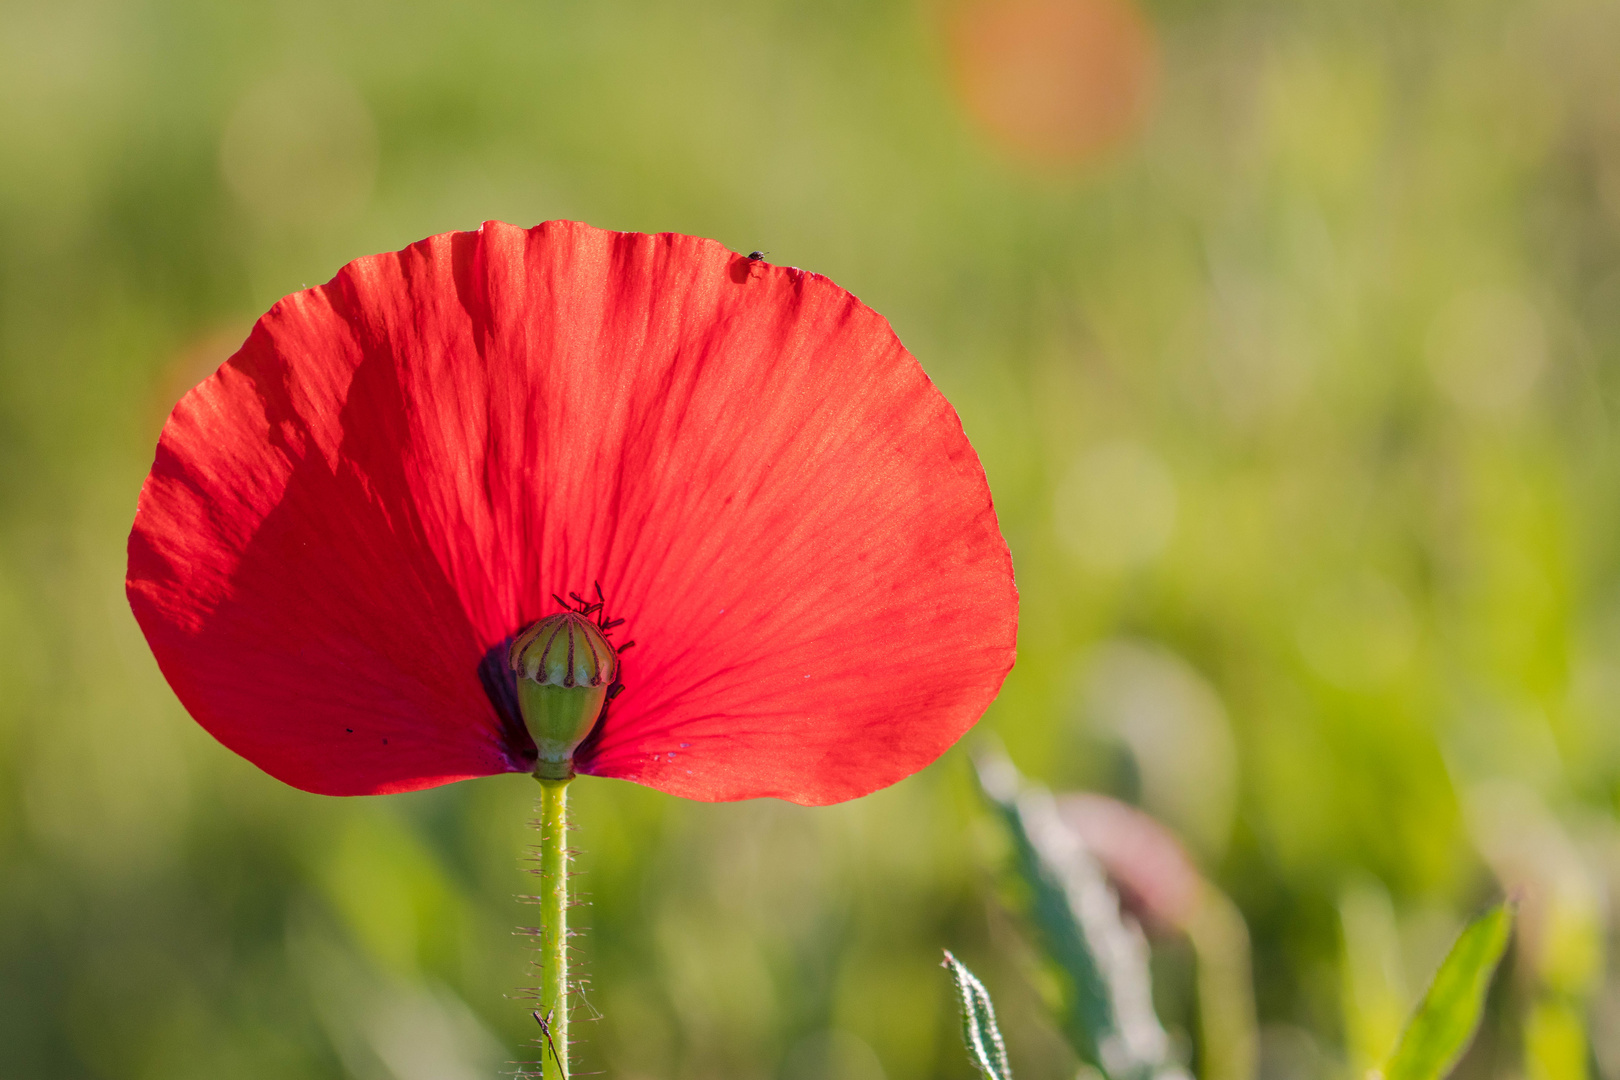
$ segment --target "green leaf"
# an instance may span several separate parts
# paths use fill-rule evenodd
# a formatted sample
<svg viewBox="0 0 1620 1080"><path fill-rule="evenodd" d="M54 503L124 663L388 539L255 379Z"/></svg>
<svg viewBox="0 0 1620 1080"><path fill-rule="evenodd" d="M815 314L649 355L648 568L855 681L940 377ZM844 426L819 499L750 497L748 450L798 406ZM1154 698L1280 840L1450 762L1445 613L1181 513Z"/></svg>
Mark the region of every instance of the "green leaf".
<svg viewBox="0 0 1620 1080"><path fill-rule="evenodd" d="M974 1064L988 1080L1012 1080L1003 1041L998 1028L993 1007L988 993L981 982L949 952L945 951L943 965L951 974L961 1008L964 1044Z"/></svg>
<svg viewBox="0 0 1620 1080"><path fill-rule="evenodd" d="M1138 928L1123 918L1118 900L1101 869L1072 830L1062 823L1050 792L1026 782L1005 756L985 753L977 761L980 786L1001 817L1012 841L1014 867L1028 918L1063 987L1064 1009L1060 1026L1079 1056L1097 1066L1111 1080L1186 1080L1186 1073L1172 1059L1171 1044L1152 1006L1148 947Z"/></svg>
<svg viewBox="0 0 1620 1080"><path fill-rule="evenodd" d="M1393 1054L1382 1071L1386 1080L1439 1080L1447 1074L1469 1044L1480 1020L1490 982L1510 938L1514 914L1513 905L1502 903L1469 923L1442 963L1420 1005L1408 1023Z"/></svg>

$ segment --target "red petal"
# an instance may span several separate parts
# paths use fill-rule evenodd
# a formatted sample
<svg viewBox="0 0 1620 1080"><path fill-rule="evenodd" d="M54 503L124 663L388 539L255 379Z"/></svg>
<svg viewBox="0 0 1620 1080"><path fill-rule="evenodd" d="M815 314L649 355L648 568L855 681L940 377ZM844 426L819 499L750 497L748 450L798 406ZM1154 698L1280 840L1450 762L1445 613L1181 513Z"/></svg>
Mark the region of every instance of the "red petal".
<svg viewBox="0 0 1620 1080"><path fill-rule="evenodd" d="M550 596L602 586L624 643L623 690L577 767L706 801L772 796L815 805L860 796L915 772L950 746L983 712L1013 661L1017 595L982 471L953 411L881 318L822 276L739 261L718 243L677 235L621 234L555 221L527 231L496 223L349 264L328 285L285 298L260 320L242 351L180 403L165 428L131 536L128 595L160 665L187 709L223 743L290 784L331 795L401 791L530 766L529 738L492 704L478 673L485 655L557 606Z"/></svg>

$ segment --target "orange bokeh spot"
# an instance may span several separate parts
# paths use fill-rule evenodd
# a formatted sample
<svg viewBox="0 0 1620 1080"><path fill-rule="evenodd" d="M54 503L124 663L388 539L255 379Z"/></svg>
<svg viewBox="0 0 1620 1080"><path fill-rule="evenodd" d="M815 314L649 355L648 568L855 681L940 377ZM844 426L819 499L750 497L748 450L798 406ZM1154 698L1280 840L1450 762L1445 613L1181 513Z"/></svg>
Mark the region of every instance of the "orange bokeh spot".
<svg viewBox="0 0 1620 1080"><path fill-rule="evenodd" d="M1151 29L1131 0L964 0L950 19L950 43L957 89L968 112L1005 148L1020 157L1051 165L1077 165L1122 142L1139 127L1148 110L1157 74L1156 49Z"/></svg>

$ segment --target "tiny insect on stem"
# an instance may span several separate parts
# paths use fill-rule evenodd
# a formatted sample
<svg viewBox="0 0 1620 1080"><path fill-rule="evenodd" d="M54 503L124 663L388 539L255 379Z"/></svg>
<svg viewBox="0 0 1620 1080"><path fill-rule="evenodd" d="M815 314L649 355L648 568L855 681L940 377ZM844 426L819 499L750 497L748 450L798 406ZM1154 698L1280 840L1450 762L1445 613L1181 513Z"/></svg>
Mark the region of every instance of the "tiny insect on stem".
<svg viewBox="0 0 1620 1080"><path fill-rule="evenodd" d="M537 1009L532 1014L538 1024L551 1050L554 1060L561 1070L562 1063L551 1034L550 1017L554 1014L554 1009L549 1011L544 1018Z"/></svg>

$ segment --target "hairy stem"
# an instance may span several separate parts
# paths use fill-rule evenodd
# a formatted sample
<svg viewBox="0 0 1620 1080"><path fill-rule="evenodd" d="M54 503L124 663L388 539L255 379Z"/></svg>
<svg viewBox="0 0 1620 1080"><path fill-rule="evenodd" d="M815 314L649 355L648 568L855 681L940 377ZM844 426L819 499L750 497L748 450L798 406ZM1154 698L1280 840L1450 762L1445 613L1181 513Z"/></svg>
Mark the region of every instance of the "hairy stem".
<svg viewBox="0 0 1620 1080"><path fill-rule="evenodd" d="M569 1074L569 1046L568 1041L569 995L567 909L568 905L567 868L567 780L539 779L542 790L540 856L541 896L541 926L540 945L541 989L539 1015L544 1021L546 1040L542 1046L542 1078L566 1080Z"/></svg>

